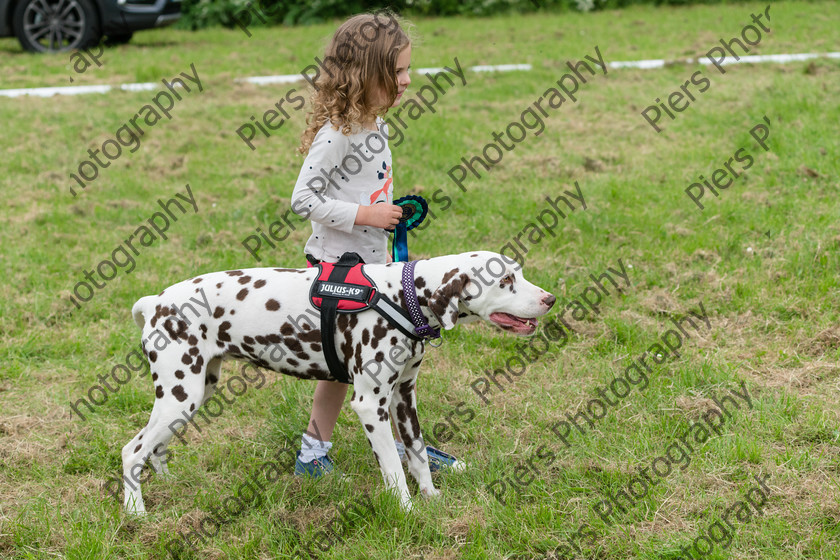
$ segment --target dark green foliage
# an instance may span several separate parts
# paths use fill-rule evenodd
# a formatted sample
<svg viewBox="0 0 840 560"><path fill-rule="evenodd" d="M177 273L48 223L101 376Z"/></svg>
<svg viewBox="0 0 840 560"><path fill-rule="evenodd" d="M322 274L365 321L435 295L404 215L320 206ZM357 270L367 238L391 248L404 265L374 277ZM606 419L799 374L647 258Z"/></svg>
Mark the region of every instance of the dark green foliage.
<svg viewBox="0 0 840 560"><path fill-rule="evenodd" d="M386 7L404 16L444 16L457 15L488 16L498 14L573 10L586 12L596 10L620 8L636 4L681 5L727 3L727 0L397 0L390 2L359 0L317 0L313 1L295 0L183 0L183 16L177 26L194 30L215 26L236 27L238 17L243 22L250 16L249 26L312 24L367 11L372 12Z"/></svg>

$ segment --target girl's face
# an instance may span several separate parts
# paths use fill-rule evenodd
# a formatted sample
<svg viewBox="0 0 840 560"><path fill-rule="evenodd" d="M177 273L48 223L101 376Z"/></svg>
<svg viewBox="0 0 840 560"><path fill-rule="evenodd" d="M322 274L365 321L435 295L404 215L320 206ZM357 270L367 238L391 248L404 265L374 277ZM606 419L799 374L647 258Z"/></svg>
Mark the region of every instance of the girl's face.
<svg viewBox="0 0 840 560"><path fill-rule="evenodd" d="M391 107L396 107L400 102L403 93L410 84L411 80L409 74L411 55L411 46L409 43L399 54L396 63L397 85L398 93Z"/></svg>
<svg viewBox="0 0 840 560"><path fill-rule="evenodd" d="M403 93L411 81L409 74L411 53L411 46L409 43L398 55L396 62L396 75L397 95L390 107L395 107L399 105ZM375 93L377 98L375 106L383 106L387 101L387 95L383 88L376 88Z"/></svg>

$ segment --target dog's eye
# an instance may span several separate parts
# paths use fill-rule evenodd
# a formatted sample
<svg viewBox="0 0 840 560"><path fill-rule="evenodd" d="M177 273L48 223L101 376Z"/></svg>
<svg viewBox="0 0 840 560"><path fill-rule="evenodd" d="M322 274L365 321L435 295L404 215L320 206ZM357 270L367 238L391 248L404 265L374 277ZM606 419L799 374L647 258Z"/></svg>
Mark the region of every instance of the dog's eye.
<svg viewBox="0 0 840 560"><path fill-rule="evenodd" d="M508 285L512 285L515 280L515 278L514 274L509 274L507 275L501 279L500 283L500 287L504 287Z"/></svg>

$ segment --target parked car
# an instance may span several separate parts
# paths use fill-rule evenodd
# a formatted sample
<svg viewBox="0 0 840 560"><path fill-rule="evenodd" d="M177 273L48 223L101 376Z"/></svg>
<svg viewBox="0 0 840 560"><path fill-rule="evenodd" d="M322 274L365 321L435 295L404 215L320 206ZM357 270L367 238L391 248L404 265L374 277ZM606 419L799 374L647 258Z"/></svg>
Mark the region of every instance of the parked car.
<svg viewBox="0 0 840 560"><path fill-rule="evenodd" d="M181 0L0 0L0 37L16 36L25 50L36 52L55 52L86 48L98 43L104 37L109 44L127 43L135 31L168 25L178 20L181 14Z"/></svg>

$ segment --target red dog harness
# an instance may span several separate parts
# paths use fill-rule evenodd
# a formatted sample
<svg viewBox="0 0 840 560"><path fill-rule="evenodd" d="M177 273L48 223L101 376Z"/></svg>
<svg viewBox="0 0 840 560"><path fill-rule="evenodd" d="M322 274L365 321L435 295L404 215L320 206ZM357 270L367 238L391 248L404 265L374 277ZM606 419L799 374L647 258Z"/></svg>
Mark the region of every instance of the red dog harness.
<svg viewBox="0 0 840 560"><path fill-rule="evenodd" d="M386 297L381 297L376 285L364 272L364 265L357 253L348 252L343 255L337 263L318 263L319 273L310 290L310 301L321 312L321 331L323 350L330 372L337 381L348 384L352 383L346 369L336 353L335 342L335 325L336 313L358 313L372 308L407 336L415 340L424 340L415 331L415 327L410 316L399 306Z"/></svg>
<svg viewBox="0 0 840 560"><path fill-rule="evenodd" d="M362 264L360 263L348 268L337 263L318 263L319 275L311 291L311 299L314 306L319 309L323 309L323 298L335 299L337 303L337 310L344 312L357 312L368 309L370 305L370 301L376 293L374 283L362 270Z"/></svg>

